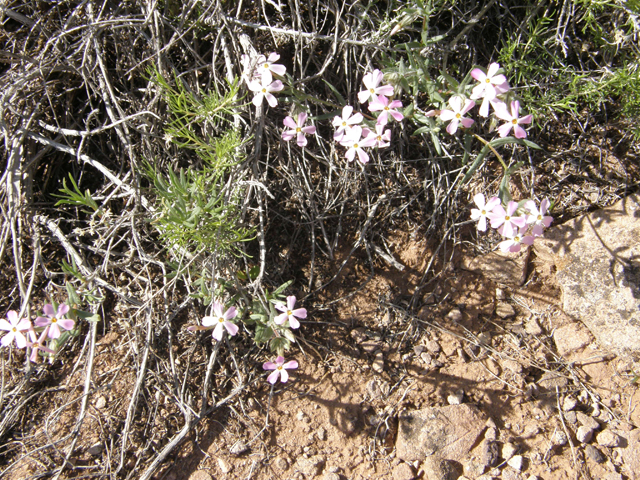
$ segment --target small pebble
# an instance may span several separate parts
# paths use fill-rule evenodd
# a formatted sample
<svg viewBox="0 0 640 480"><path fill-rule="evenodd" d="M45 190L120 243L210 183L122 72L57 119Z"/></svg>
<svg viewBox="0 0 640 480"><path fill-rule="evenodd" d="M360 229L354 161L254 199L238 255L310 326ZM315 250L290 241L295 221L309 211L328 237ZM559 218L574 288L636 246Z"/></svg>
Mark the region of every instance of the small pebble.
<svg viewBox="0 0 640 480"><path fill-rule="evenodd" d="M324 441L326 438L326 430L322 427L321 427L316 431L316 435L319 440Z"/></svg>
<svg viewBox="0 0 640 480"><path fill-rule="evenodd" d="M591 428L583 426L581 426L577 429L576 433L576 437L578 441L584 444L589 442L592 438L594 432Z"/></svg>
<svg viewBox="0 0 640 480"><path fill-rule="evenodd" d="M564 414L565 419L568 423L575 424L577 423L577 417L576 412L572 411L569 411Z"/></svg>
<svg viewBox="0 0 640 480"><path fill-rule="evenodd" d="M463 390L459 390L454 393L455 394L450 394L447 398L449 405L458 405L462 404L462 401L464 396L464 392Z"/></svg>
<svg viewBox="0 0 640 480"><path fill-rule="evenodd" d="M504 319L512 317L516 315L516 311L512 305L507 303L502 303L502 302L497 305L496 309L496 313L500 318Z"/></svg>
<svg viewBox="0 0 640 480"><path fill-rule="evenodd" d="M217 461L221 471L225 474L229 473L232 469L232 466L223 459L218 457Z"/></svg>
<svg viewBox="0 0 640 480"><path fill-rule="evenodd" d="M240 455L248 451L249 447L243 441L239 440L233 444L229 450L230 453L234 455Z"/></svg>
<svg viewBox="0 0 640 480"><path fill-rule="evenodd" d="M552 444L555 446L563 446L567 444L568 440L566 435L563 431L557 430L556 430L551 439Z"/></svg>
<svg viewBox="0 0 640 480"><path fill-rule="evenodd" d="M604 430L597 435L596 438L597 443L601 446L608 447L618 447L620 444L620 437L616 434L609 430Z"/></svg>
<svg viewBox="0 0 640 480"><path fill-rule="evenodd" d="M523 466L523 457L520 455L516 455L514 456L508 460L507 464L514 469L518 471L521 471Z"/></svg>
<svg viewBox="0 0 640 480"><path fill-rule="evenodd" d="M491 334L488 332L480 332L477 337L479 342L483 345L489 345L491 341Z"/></svg>
<svg viewBox="0 0 640 480"><path fill-rule="evenodd" d="M563 411L566 412L573 410L577 405L578 403L576 399L570 396L568 396L564 398L564 399L562 407Z"/></svg>
<svg viewBox="0 0 640 480"><path fill-rule="evenodd" d="M96 401L95 406L97 409L101 409L105 407L106 405L106 399L104 396L100 396Z"/></svg>
<svg viewBox="0 0 640 480"><path fill-rule="evenodd" d="M514 456L518 449L515 445L509 442L504 443L504 444L502 448L502 452L501 452L503 460L508 460L512 458Z"/></svg>
<svg viewBox="0 0 640 480"><path fill-rule="evenodd" d="M427 342L426 347L429 352L436 354L440 352L441 348L438 342L434 340L430 340L432 341Z"/></svg>
<svg viewBox="0 0 640 480"><path fill-rule="evenodd" d="M603 454L597 448L589 444L585 446L585 452L588 458L589 458L597 463L602 463L606 460Z"/></svg>
<svg viewBox="0 0 640 480"><path fill-rule="evenodd" d="M454 323L458 323L462 321L462 313L459 309L455 308L457 309L453 309L446 315L446 319Z"/></svg>
<svg viewBox="0 0 640 480"><path fill-rule="evenodd" d="M378 351L375 355L374 360L372 364L372 369L376 372L381 374L384 370L384 357L382 352Z"/></svg>

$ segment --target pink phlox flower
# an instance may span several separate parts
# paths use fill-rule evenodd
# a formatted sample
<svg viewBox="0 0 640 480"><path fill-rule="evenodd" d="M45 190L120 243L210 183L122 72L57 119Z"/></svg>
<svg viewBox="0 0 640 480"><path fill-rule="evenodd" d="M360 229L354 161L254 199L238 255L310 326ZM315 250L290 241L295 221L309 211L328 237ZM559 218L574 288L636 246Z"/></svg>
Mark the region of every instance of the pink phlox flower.
<svg viewBox="0 0 640 480"><path fill-rule="evenodd" d="M295 309L296 297L294 296L287 296L287 305L279 304L275 305L275 308L283 313L274 318L274 322L279 325L283 324L288 320L291 328L296 329L300 327L299 319L305 319L307 316L307 310L304 308Z"/></svg>
<svg viewBox="0 0 640 480"><path fill-rule="evenodd" d="M259 81L255 80L249 82L248 87L250 91L256 92L252 100L252 101L255 106L260 106L265 97L270 107L275 107L277 104L277 99L271 93L283 90L284 86L280 80L277 80L271 83L271 79L263 75Z"/></svg>
<svg viewBox="0 0 640 480"><path fill-rule="evenodd" d="M498 229L499 233L508 238L514 237L515 232L515 227L523 228L526 223L526 217L514 216L514 214L518 208L518 203L514 201L510 201L507 206L506 212L500 203L494 207L487 215L491 223L491 228Z"/></svg>
<svg viewBox="0 0 640 480"><path fill-rule="evenodd" d="M471 220L478 220L477 229L480 231L486 231L487 227L487 218L494 208L500 204L500 201L498 197L493 197L485 203L485 198L482 193L478 193L473 198L474 202L478 208L471 209Z"/></svg>
<svg viewBox="0 0 640 480"><path fill-rule="evenodd" d="M223 313L224 306L218 302L213 302L213 310L214 316L205 316L202 321L203 326L209 327L215 325L212 335L212 337L218 341L222 340L224 329L232 336L236 335L238 331L238 326L231 322L229 320L235 317L237 314L235 307L231 307Z"/></svg>
<svg viewBox="0 0 640 480"><path fill-rule="evenodd" d="M363 128L357 125L352 127L350 131L345 135L340 143L347 148L345 156L349 162L353 161L357 153L359 161L363 164L369 163L369 155L364 151L364 147L368 147L372 146L376 143L376 139L372 136L367 136L366 138L362 138Z"/></svg>
<svg viewBox="0 0 640 480"><path fill-rule="evenodd" d="M294 360L285 363L285 359L281 356L277 356L275 364L274 362L266 362L262 365L264 370L275 370L267 377L268 383L275 384L280 375L281 383L285 383L289 380L289 375L286 369L294 369L298 368L298 362Z"/></svg>
<svg viewBox="0 0 640 480"><path fill-rule="evenodd" d="M56 353L55 351L45 346L45 342L49 332L50 327L46 327L41 333L38 339L35 332L33 329L29 330L29 334L31 338L31 341L27 341L27 346L32 349L30 357L30 361L33 363L37 363L39 350L52 354Z"/></svg>
<svg viewBox="0 0 640 480"><path fill-rule="evenodd" d="M534 237L530 235L525 235L527 229L526 228L520 228L516 233L514 230L514 235L501 242L499 245L500 251L507 253L507 252L516 253L521 250L521 244L532 245L534 241Z"/></svg>
<svg viewBox="0 0 640 480"><path fill-rule="evenodd" d="M284 76L286 72L286 67L280 64L273 63L280 59L280 54L273 52L266 59L264 55L259 55L257 62L256 71L262 78L264 83L269 84L273 81L273 74Z"/></svg>
<svg viewBox="0 0 640 480"><path fill-rule="evenodd" d="M449 104L452 110L442 110L440 113L440 119L444 121L451 121L445 130L452 135L456 132L461 122L464 128L469 128L474 122L474 120L463 117L469 110L475 106L475 104L472 100L466 99L463 106L463 99L459 96L454 96L449 99Z"/></svg>
<svg viewBox="0 0 640 480"><path fill-rule="evenodd" d="M334 134L334 140L338 142L342 141L347 132L349 132L353 126L362 122L363 121L363 117L361 113L356 113L352 115L353 107L349 105L343 106L342 116L335 116L332 123L336 130Z"/></svg>
<svg viewBox="0 0 640 480"><path fill-rule="evenodd" d="M481 69L476 68L471 71L471 76L479 82L481 82L472 89L471 99L477 99L482 98L483 100L479 110L479 114L484 117L488 117L489 104L499 94L505 93L510 89L506 78L503 74L496 75L500 67L498 63L490 64L486 74Z"/></svg>
<svg viewBox="0 0 640 480"><path fill-rule="evenodd" d="M71 310L65 303L59 305L56 313L52 304L47 304L43 307L43 311L46 317L37 317L34 323L36 326L41 327L49 326L49 338L55 339L60 337L61 333L60 328L61 327L65 330L72 330L76 323L72 320L63 317Z"/></svg>
<svg viewBox="0 0 640 480"><path fill-rule="evenodd" d="M525 203L525 206L530 213L527 217L527 224L533 224L532 233L534 237L541 236L543 235L543 230L551 225L553 217L546 215L550 204L549 200L545 198L541 202L539 211L537 208L535 202L531 200Z"/></svg>
<svg viewBox="0 0 640 480"><path fill-rule="evenodd" d="M297 144L301 147L307 146L307 140L305 134L313 134L317 131L315 126L303 126L307 118L307 114L304 112L298 113L297 122L291 117L287 116L283 121L284 125L291 128L291 130L287 130L282 133L282 137L285 141L289 141L297 135Z"/></svg>
<svg viewBox="0 0 640 480"><path fill-rule="evenodd" d="M390 101L385 95L381 95L369 103L368 109L372 112L377 111L381 111L376 123L385 125L388 121L388 116L391 115L396 121L400 122L404 118L403 114L395 110L398 108L402 108L402 103L398 100Z"/></svg>
<svg viewBox="0 0 640 480"><path fill-rule="evenodd" d="M379 86L383 79L383 74L380 70L376 69L372 72L364 75L363 79L363 83L366 89L358 93L358 98L361 104L370 99L375 100L378 95L391 96L395 93L392 85L385 85Z"/></svg>
<svg viewBox="0 0 640 480"><path fill-rule="evenodd" d="M18 348L24 348L27 344L27 338L23 333L31 328L31 322L27 319L20 319L16 311L11 310L7 312L7 317L8 321L4 319L0 319L0 330L4 330L8 332L7 334L3 336L0 342L1 345L6 347L14 340Z"/></svg>
<svg viewBox="0 0 640 480"><path fill-rule="evenodd" d="M494 104L495 114L497 117L507 122L498 128L499 137L506 137L513 127L515 137L520 139L522 138L526 138L527 134L525 130L519 125L524 124L531 124L533 116L530 114L520 118L519 113L520 106L519 101L516 100L511 102L511 112L508 111L506 104Z"/></svg>
<svg viewBox="0 0 640 480"><path fill-rule="evenodd" d="M362 130L364 135L365 133L367 141L371 136L375 141L374 146L377 148L382 148L390 146L391 130L389 129L384 130L386 126L385 124L375 124L375 131L371 131L367 129Z"/></svg>

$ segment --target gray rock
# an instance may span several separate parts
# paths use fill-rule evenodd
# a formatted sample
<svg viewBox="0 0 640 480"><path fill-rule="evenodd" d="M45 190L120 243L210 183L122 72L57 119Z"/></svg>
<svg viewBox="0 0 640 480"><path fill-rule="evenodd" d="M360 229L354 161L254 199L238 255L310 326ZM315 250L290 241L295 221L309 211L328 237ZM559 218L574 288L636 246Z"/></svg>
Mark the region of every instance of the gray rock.
<svg viewBox="0 0 640 480"><path fill-rule="evenodd" d="M565 413L565 419L568 423L572 424L576 424L577 422L577 416L575 411L569 411Z"/></svg>
<svg viewBox="0 0 640 480"><path fill-rule="evenodd" d="M473 405L463 404L441 407L434 407L421 410L407 412L399 416L398 434L396 444L397 457L406 461L422 460L428 455L438 454L440 457L455 461L461 461L475 444L485 429L486 416Z"/></svg>
<svg viewBox="0 0 640 480"><path fill-rule="evenodd" d="M568 441L566 434L562 431L558 430L557 429L553 435L552 434L551 442L553 446L561 447L567 445Z"/></svg>
<svg viewBox="0 0 640 480"><path fill-rule="evenodd" d="M538 382L538 386L546 389L555 390L556 387L561 388L568 386L568 379L564 376L557 372L549 371L551 372L545 372Z"/></svg>
<svg viewBox="0 0 640 480"><path fill-rule="evenodd" d="M553 335L554 342L559 354L563 356L583 348L592 343L593 339L590 333L585 327L578 323L570 323L572 324L565 325L556 329Z"/></svg>
<svg viewBox="0 0 640 480"><path fill-rule="evenodd" d="M238 440L230 447L229 452L234 455L240 455L248 451L249 447L242 440Z"/></svg>
<svg viewBox="0 0 640 480"><path fill-rule="evenodd" d="M441 350L440 344L436 341L434 340L430 340L432 341L427 342L426 347L429 352L436 354L438 354Z"/></svg>
<svg viewBox="0 0 640 480"><path fill-rule="evenodd" d="M564 398L562 408L564 412L567 412L572 410L576 407L578 403L576 399L572 396L568 396Z"/></svg>
<svg viewBox="0 0 640 480"><path fill-rule="evenodd" d="M326 430L322 427L320 427L316 432L316 436L319 440L324 441L326 438Z"/></svg>
<svg viewBox="0 0 640 480"><path fill-rule="evenodd" d="M307 458L302 457L297 459L295 467L297 471L299 471L308 477L312 478L320 474L324 465L325 461L324 457L320 455L314 455L314 456Z"/></svg>
<svg viewBox="0 0 640 480"><path fill-rule="evenodd" d="M618 447L621 443L621 438L616 434L610 430L605 430L596 435L596 440L598 445L606 447Z"/></svg>
<svg viewBox="0 0 640 480"><path fill-rule="evenodd" d="M597 463L602 463L606 460L603 454L597 448L589 444L585 446L585 453L587 457L588 458L596 462Z"/></svg>
<svg viewBox="0 0 640 480"><path fill-rule="evenodd" d="M459 390L454 393L449 395L448 394L447 400L450 406L451 405L458 405L462 404L463 399L464 395L464 391L463 390Z"/></svg>
<svg viewBox="0 0 640 480"><path fill-rule="evenodd" d="M504 460L508 460L512 458L514 456L518 449L517 445L516 447L513 443L507 442L503 444L501 453L502 457Z"/></svg>
<svg viewBox="0 0 640 480"><path fill-rule="evenodd" d="M523 467L524 463L524 458L520 455L516 455L507 461L508 465L517 471L521 471Z"/></svg>
<svg viewBox="0 0 640 480"><path fill-rule="evenodd" d="M587 427L594 431L600 428L600 423L592 417L587 415L582 412L576 412L577 418L580 425Z"/></svg>
<svg viewBox="0 0 640 480"><path fill-rule="evenodd" d="M496 466L498 462L500 456L499 445L494 441L484 440L480 446L480 456L479 460L483 466L488 468Z"/></svg>
<svg viewBox="0 0 640 480"><path fill-rule="evenodd" d="M638 261L640 254L640 195L631 195L611 207L597 211L548 230L543 238L537 239L533 247L538 258L554 263L556 270L556 277L563 293L563 310L569 315L582 321L596 338L601 345L623 355L629 351L640 351L640 265Z"/></svg>
<svg viewBox="0 0 640 480"><path fill-rule="evenodd" d="M415 476L414 472L411 466L406 463L401 463L394 467L392 472L392 476L393 480L414 480Z"/></svg>
<svg viewBox="0 0 640 480"><path fill-rule="evenodd" d="M517 312L512 305L508 303L500 302L496 308L496 313L500 318L505 319L515 316Z"/></svg>
<svg viewBox="0 0 640 480"><path fill-rule="evenodd" d="M585 426L581 426L577 429L576 433L576 437L579 442L584 443L588 443L592 438L594 430L591 428Z"/></svg>
<svg viewBox="0 0 640 480"><path fill-rule="evenodd" d="M100 443L96 443L87 450L87 452L91 455L95 457L100 456L103 450L103 445Z"/></svg>
<svg viewBox="0 0 640 480"><path fill-rule="evenodd" d="M540 335L544 332L543 331L535 317L532 317L525 321L525 330L528 334L536 336Z"/></svg>
<svg viewBox="0 0 640 480"><path fill-rule="evenodd" d="M384 370L384 356L382 352L378 351L375 355L374 360L372 364L372 369L376 372L381 374Z"/></svg>
<svg viewBox="0 0 640 480"><path fill-rule="evenodd" d="M431 480L458 480L459 474L450 461L443 459L436 455L432 455L426 457L422 465L422 469L424 473L424 478Z"/></svg>
<svg viewBox="0 0 640 480"><path fill-rule="evenodd" d="M281 471L284 471L288 469L289 465L289 464L286 458L282 457L277 457L274 463L277 469Z"/></svg>
<svg viewBox="0 0 640 480"><path fill-rule="evenodd" d="M519 254L508 253L504 253L500 251L496 251L471 259L463 259L463 268L483 275L494 282L499 284L519 286L525 283L526 278L527 266L530 250L529 248L524 248Z"/></svg>

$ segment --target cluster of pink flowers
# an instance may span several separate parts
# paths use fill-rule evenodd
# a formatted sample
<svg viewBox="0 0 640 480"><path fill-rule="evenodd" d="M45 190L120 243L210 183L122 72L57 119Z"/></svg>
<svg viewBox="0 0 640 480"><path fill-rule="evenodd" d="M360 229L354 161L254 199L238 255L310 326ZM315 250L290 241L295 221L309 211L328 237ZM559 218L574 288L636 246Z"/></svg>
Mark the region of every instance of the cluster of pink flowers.
<svg viewBox="0 0 640 480"><path fill-rule="evenodd" d="M257 59L255 68L246 79L249 90L255 93L252 101L255 106L260 106L265 98L271 107L277 106L277 100L273 93L283 90L284 86L281 80L274 80L273 75L284 76L286 72L286 67L275 63L281 56L274 52L267 57L260 55Z"/></svg>
<svg viewBox="0 0 640 480"><path fill-rule="evenodd" d="M212 303L213 316L205 316L202 320L202 327L194 326L187 328L191 331L200 330L213 330L212 337L218 342L222 340L225 330L230 336L234 336L239 332L239 327L234 323L230 321L237 316L237 309L233 306L225 310L224 304L216 301ZM279 303L275 305L275 308L282 313L275 316L273 320L276 325L288 327L295 329L300 327L299 319L305 319L308 311L304 308L295 308L296 300L296 296L288 296L286 304ZM286 370L298 368L298 363L294 360L285 363L284 357L278 356L275 363L271 362L267 362L262 365L265 370L275 370L268 377L268 381L274 385L279 376L282 382L287 382L289 376Z"/></svg>
<svg viewBox="0 0 640 480"><path fill-rule="evenodd" d="M481 117L489 117L489 106L493 108L494 114L497 118L506 121L497 130L500 137L506 137L513 128L515 138L526 138L527 134L522 125L532 123L532 115L526 115L520 118L520 102L514 99L508 103L506 99L510 91L506 77L498 72L500 68L499 63L491 63L486 72L478 68L473 69L470 74L479 83L473 87L470 99L460 95L453 95L448 101L450 109L436 110L431 110L426 113L427 116L438 116L444 122L449 122L446 129L449 134L454 135L460 125L465 128L470 128L476 121L465 116L476 104L475 100L483 99L478 112Z"/></svg>
<svg viewBox="0 0 640 480"><path fill-rule="evenodd" d="M546 214L550 205L548 198L541 201L539 209L533 200L525 201L521 207L516 201L509 201L505 210L498 197L492 197L489 201L485 201L484 195L480 193L474 196L474 202L478 208L472 208L471 213L471 219L478 221L477 227L479 231L487 231L487 220L489 220L491 227L497 230L506 239L498 245L502 252L520 252L522 244L532 245L535 238L543 235L544 228L548 228L554 219Z"/></svg>
<svg viewBox="0 0 640 480"><path fill-rule="evenodd" d="M390 146L391 134L391 129L385 129L390 117L399 122L404 118L403 114L397 110L403 106L400 101L390 99L395 94L392 85L380 85L383 80L383 73L377 69L364 75L363 82L365 89L358 93L358 98L361 104L369 101L368 108L370 112L379 112L373 130L360 125L365 117L360 113L353 113L353 107L349 105L343 106L342 115L334 117L333 124L336 129L334 133L334 141L347 148L345 156L349 162L353 161L356 155L362 164L368 163L370 157L364 149L368 147L384 148Z"/></svg>
<svg viewBox="0 0 640 480"><path fill-rule="evenodd" d="M65 303L58 305L57 312L52 304L46 304L43 309L45 317L37 317L33 326L29 319L19 317L16 311L11 310L7 314L7 320L0 318L0 329L9 332L0 339L0 344L5 347L10 345L14 340L17 347L21 349L27 347L32 349L30 357L30 361L36 363L38 358L38 351L43 351L54 355L56 352L46 346L47 339L55 340L61 336L61 328L64 330L72 330L75 325L74 320L65 317L70 309ZM36 327L43 328L39 336L36 331Z"/></svg>

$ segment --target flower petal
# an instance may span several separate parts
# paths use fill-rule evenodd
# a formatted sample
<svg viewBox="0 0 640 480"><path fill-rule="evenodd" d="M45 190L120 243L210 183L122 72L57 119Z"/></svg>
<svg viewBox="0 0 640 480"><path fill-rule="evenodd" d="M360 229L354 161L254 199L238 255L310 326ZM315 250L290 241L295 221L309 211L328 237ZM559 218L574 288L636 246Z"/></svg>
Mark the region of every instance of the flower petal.
<svg viewBox="0 0 640 480"><path fill-rule="evenodd" d="M281 381L282 383L286 383L288 381L289 377L289 376L288 372L284 369L280 370Z"/></svg>
<svg viewBox="0 0 640 480"><path fill-rule="evenodd" d="M289 127L295 131L295 130L297 127L298 126L295 121L291 116L286 116L283 120L283 124L288 127Z"/></svg>
<svg viewBox="0 0 640 480"><path fill-rule="evenodd" d="M275 384L281 371L279 370L274 370L267 378L268 382L272 384L272 385Z"/></svg>
<svg viewBox="0 0 640 480"><path fill-rule="evenodd" d="M70 309L69 306L63 303L58 306L57 317L58 318L62 317L68 313Z"/></svg>
<svg viewBox="0 0 640 480"><path fill-rule="evenodd" d="M287 317L289 318L289 324L292 329L298 329L300 326L300 322L292 315Z"/></svg>
<svg viewBox="0 0 640 480"><path fill-rule="evenodd" d="M268 361L270 362L265 362L263 365L263 369L266 370L274 370L278 367L277 366L275 363Z"/></svg>
<svg viewBox="0 0 640 480"><path fill-rule="evenodd" d="M298 362L294 360L291 360L283 365L283 368L286 369L297 369L299 365L298 366Z"/></svg>
<svg viewBox="0 0 640 480"><path fill-rule="evenodd" d="M68 319L59 319L57 323L61 327L66 330L71 330L74 328L75 324L74 320Z"/></svg>
<svg viewBox="0 0 640 480"><path fill-rule="evenodd" d="M235 307L231 307L224 313L223 317L225 320L229 320L236 317L237 313L237 311Z"/></svg>
<svg viewBox="0 0 640 480"><path fill-rule="evenodd" d="M231 336L235 336L238 332L239 328L236 324L227 321L223 323L227 331Z"/></svg>
<svg viewBox="0 0 640 480"><path fill-rule="evenodd" d="M52 317L55 316L55 311L52 304L46 304L43 308L43 313L44 311L45 315Z"/></svg>
<svg viewBox="0 0 640 480"><path fill-rule="evenodd" d="M222 341L223 332L223 328L222 323L218 322L212 333L212 337L218 341Z"/></svg>
<svg viewBox="0 0 640 480"><path fill-rule="evenodd" d="M287 320L288 316L286 312L279 315L278 315L274 318L274 322L278 325L281 325Z"/></svg>
<svg viewBox="0 0 640 480"><path fill-rule="evenodd" d="M307 316L307 310L304 308L300 308L292 311L292 315L293 315L298 318L303 319L305 319Z"/></svg>

